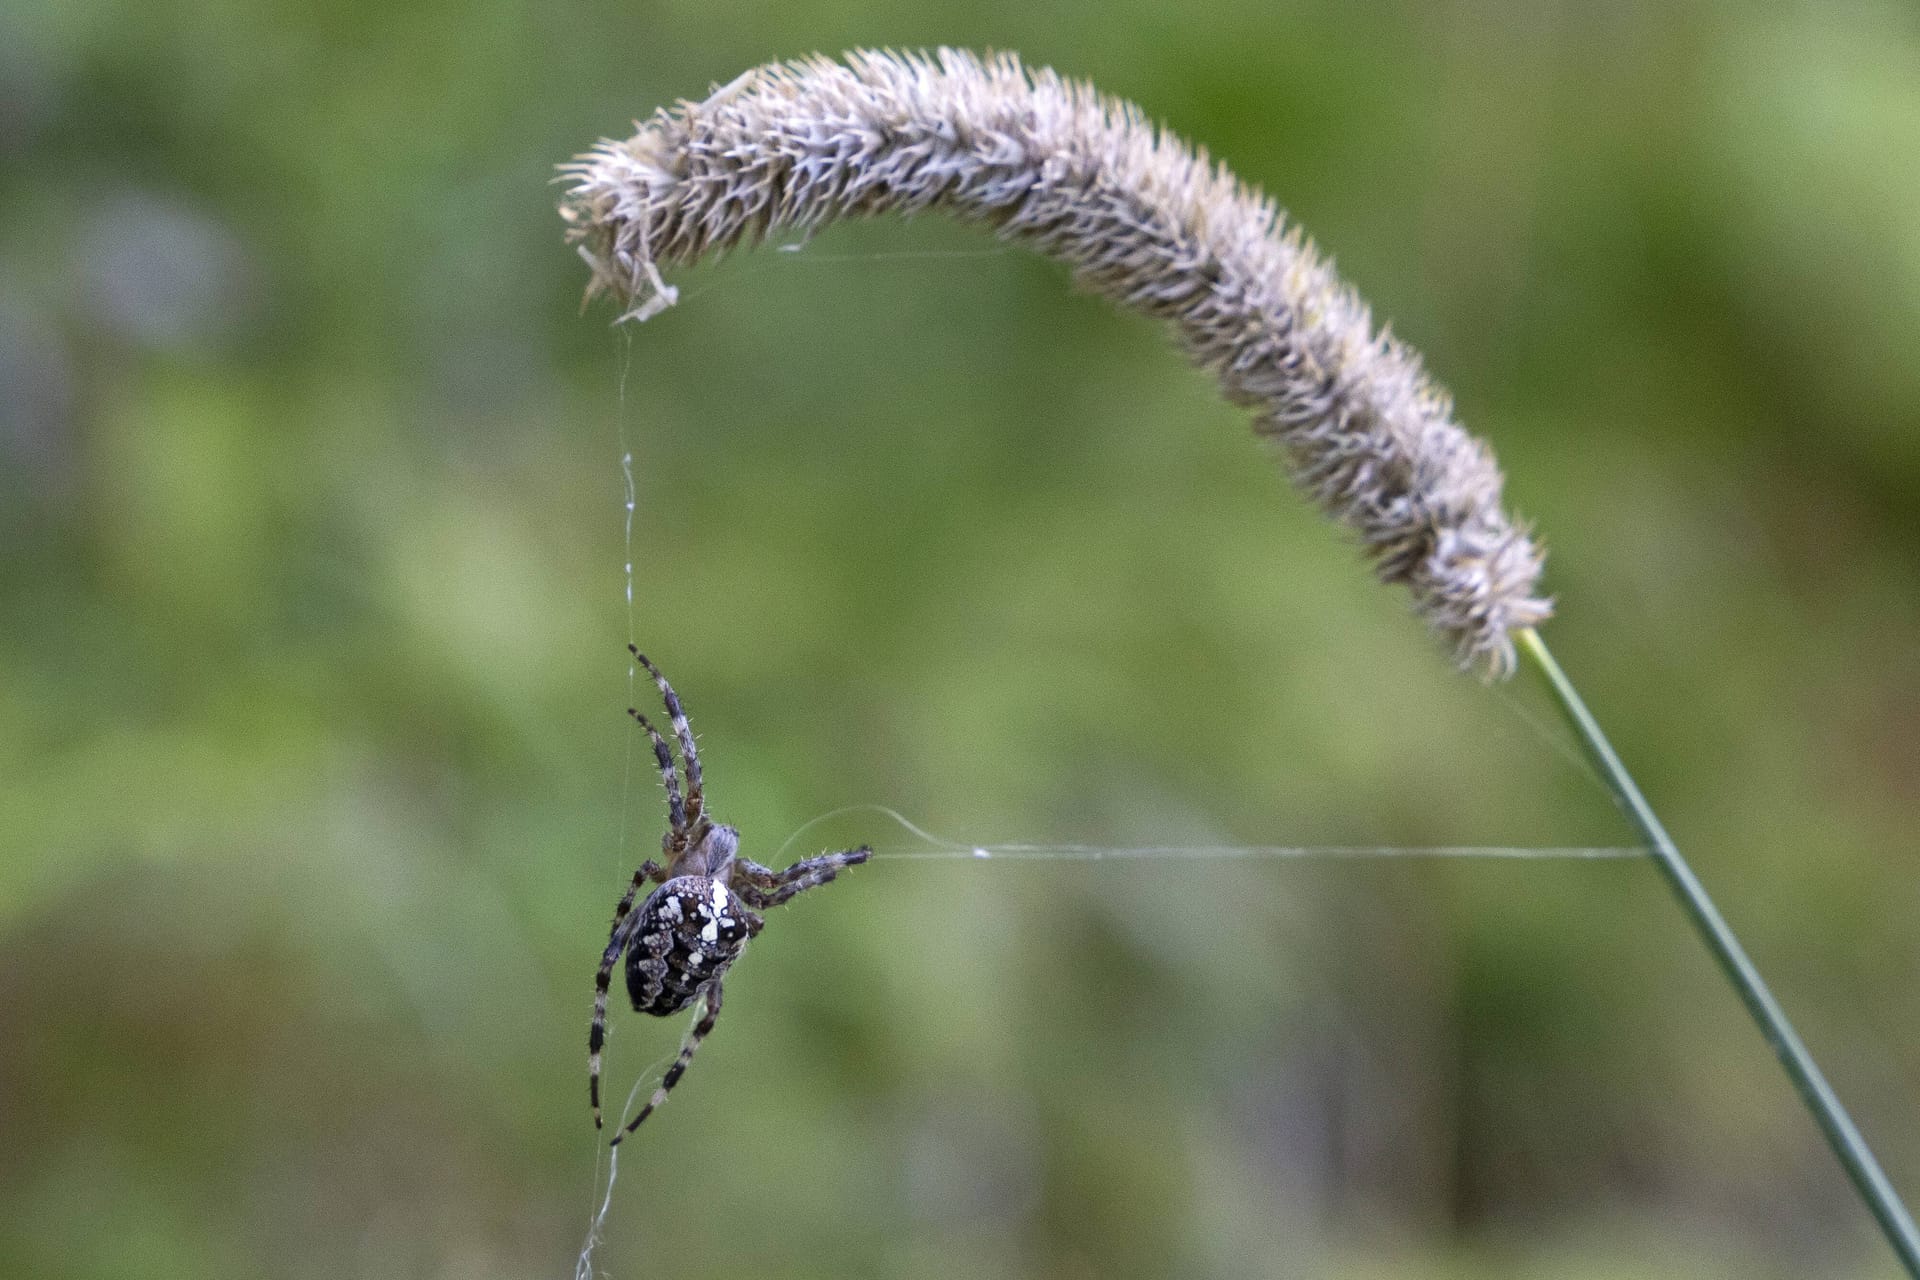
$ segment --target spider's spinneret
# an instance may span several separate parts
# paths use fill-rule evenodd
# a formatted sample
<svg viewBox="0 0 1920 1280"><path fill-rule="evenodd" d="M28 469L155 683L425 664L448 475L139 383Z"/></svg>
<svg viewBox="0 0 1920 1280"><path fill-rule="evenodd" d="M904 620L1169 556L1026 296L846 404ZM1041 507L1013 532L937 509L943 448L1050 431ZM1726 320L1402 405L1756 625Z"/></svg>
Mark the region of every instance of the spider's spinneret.
<svg viewBox="0 0 1920 1280"><path fill-rule="evenodd" d="M743 905L721 880L690 874L667 881L647 899L626 958L626 982L635 1011L666 1016L689 1006L739 955L752 932Z"/></svg>

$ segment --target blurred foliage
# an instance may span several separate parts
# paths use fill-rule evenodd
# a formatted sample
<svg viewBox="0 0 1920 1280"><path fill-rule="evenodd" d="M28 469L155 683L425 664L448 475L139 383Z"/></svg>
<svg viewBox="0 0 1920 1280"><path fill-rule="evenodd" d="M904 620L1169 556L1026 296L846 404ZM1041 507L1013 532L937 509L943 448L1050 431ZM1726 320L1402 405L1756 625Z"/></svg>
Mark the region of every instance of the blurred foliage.
<svg viewBox="0 0 1920 1280"><path fill-rule="evenodd" d="M1541 700L1458 678L1342 541L1294 502L1240 422L1146 325L1074 294L1059 271L945 224L858 226L690 273L679 309L611 336L553 216L552 166L633 117L769 58L860 45L1009 47L1131 97L1280 196L1450 387L1552 546L1553 640L1911 1198L1920 1194L1920 862L1920 215L1920 21L1900 6L1309 4L876 6L28 0L0 14L0 1274L25 1277L564 1275L594 1203L582 1052L591 972L613 903L662 819L628 723L621 453L635 457L633 631L674 676L705 739L712 799L762 858L810 817L879 802L965 841L1555 845L1623 842L1601 791L1560 754ZM599 1262L613 1275L1656 1277L1892 1275L1892 1264L1773 1063L1646 867L1630 864L1012 864L878 861L777 917L730 982L727 1017L673 1102L628 1148ZM611 1041L615 1090L671 1051L680 1027L624 1016ZM913 847L887 820L855 813L811 829L795 852L858 840Z"/></svg>

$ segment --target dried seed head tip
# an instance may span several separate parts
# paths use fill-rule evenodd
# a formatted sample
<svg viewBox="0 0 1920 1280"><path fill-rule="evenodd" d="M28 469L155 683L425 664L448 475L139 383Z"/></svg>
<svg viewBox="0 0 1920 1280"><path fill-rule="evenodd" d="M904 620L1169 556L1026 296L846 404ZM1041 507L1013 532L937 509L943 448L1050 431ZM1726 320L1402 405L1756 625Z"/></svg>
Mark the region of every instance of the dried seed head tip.
<svg viewBox="0 0 1920 1280"><path fill-rule="evenodd" d="M756 68L701 101L661 110L626 141L605 141L561 169L568 188L561 213L593 274L590 290L614 293L628 318L646 319L676 300L659 271L782 232L806 233L841 218L941 209L1069 265L1082 285L1126 307L1168 322L1190 359L1216 376L1227 399L1254 412L1256 431L1274 441L1294 481L1361 540L1383 581L1406 585L1426 622L1450 643L1460 664L1502 677L1514 668L1514 631L1546 620L1552 605L1537 592L1543 553L1501 506L1502 477L1488 447L1452 421L1449 398L1425 376L1417 354L1374 326L1366 306L1270 199L1148 121L1136 107L1003 54L986 59L946 49L931 55L865 51Z"/></svg>

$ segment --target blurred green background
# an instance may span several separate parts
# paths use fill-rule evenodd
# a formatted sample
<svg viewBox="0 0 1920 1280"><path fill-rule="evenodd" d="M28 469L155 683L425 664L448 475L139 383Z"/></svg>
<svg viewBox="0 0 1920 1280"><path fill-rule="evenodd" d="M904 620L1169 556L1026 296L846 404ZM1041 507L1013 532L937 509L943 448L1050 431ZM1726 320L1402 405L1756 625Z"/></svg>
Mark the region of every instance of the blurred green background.
<svg viewBox="0 0 1920 1280"><path fill-rule="evenodd" d="M660 798L629 724L621 453L634 454L633 632L676 680L703 738L712 801L764 861L805 821L846 804L883 803L963 842L1618 845L1630 838L1523 682L1492 692L1459 675L1151 326L1073 292L1061 270L936 220L846 228L681 275L682 305L638 329L612 331L554 217L553 166L636 116L770 58L863 45L1008 47L1130 97L1279 196L1450 388L1551 547L1552 640L1911 1199L1920 1187L1920 20L1902 6L1157 4L710 5L34 0L0 9L0 1276L566 1276L595 1201L583 1047L594 966L614 901L661 829ZM614 1277L1889 1277L1894 1266L1763 1046L1645 864L985 863L879 860L777 915L729 982L726 1017L673 1101L628 1148L597 1264ZM683 1024L623 1015L610 1045L615 1096L672 1051ZM897 853L917 844L885 818L857 812L811 828L785 857L866 839Z"/></svg>

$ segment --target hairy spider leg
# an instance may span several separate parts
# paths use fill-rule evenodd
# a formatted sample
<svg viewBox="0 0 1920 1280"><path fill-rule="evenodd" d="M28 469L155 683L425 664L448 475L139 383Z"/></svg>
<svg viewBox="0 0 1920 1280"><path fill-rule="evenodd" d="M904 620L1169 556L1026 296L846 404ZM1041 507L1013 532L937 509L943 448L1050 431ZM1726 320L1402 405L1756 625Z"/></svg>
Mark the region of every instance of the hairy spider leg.
<svg viewBox="0 0 1920 1280"><path fill-rule="evenodd" d="M695 741L679 698L660 670L634 645L629 643L630 653L650 674L658 687L671 720L671 725L680 745L687 786L686 803L691 843L697 843L703 810L702 774Z"/></svg>
<svg viewBox="0 0 1920 1280"><path fill-rule="evenodd" d="M663 882L669 877L666 869L649 859L635 873L630 885L616 908L609 942L596 975L596 991L589 1037L590 1097L596 1128L603 1127L599 1089L603 1049L606 1038L606 1016L611 975L630 940L626 933L633 903L640 889L648 882Z"/></svg>
<svg viewBox="0 0 1920 1280"><path fill-rule="evenodd" d="M777 872L746 859L736 861L736 871L743 883L738 888L741 897L752 908L765 909L781 905L803 891L830 882L842 869L864 863L871 855L870 847L862 846L855 849L820 855L797 862Z"/></svg>
<svg viewBox="0 0 1920 1280"><path fill-rule="evenodd" d="M649 735L660 770L667 798L671 831L668 855L671 861L686 847L688 831L686 816L674 763L667 742L639 710L629 707L628 712Z"/></svg>
<svg viewBox="0 0 1920 1280"><path fill-rule="evenodd" d="M702 992L703 1012L684 1042L676 1060L663 1076L662 1081L648 1102L625 1128L610 1141L610 1147L616 1147L633 1132L662 1104L681 1078L701 1043L714 1028L721 1007L722 995L722 981L717 978Z"/></svg>

